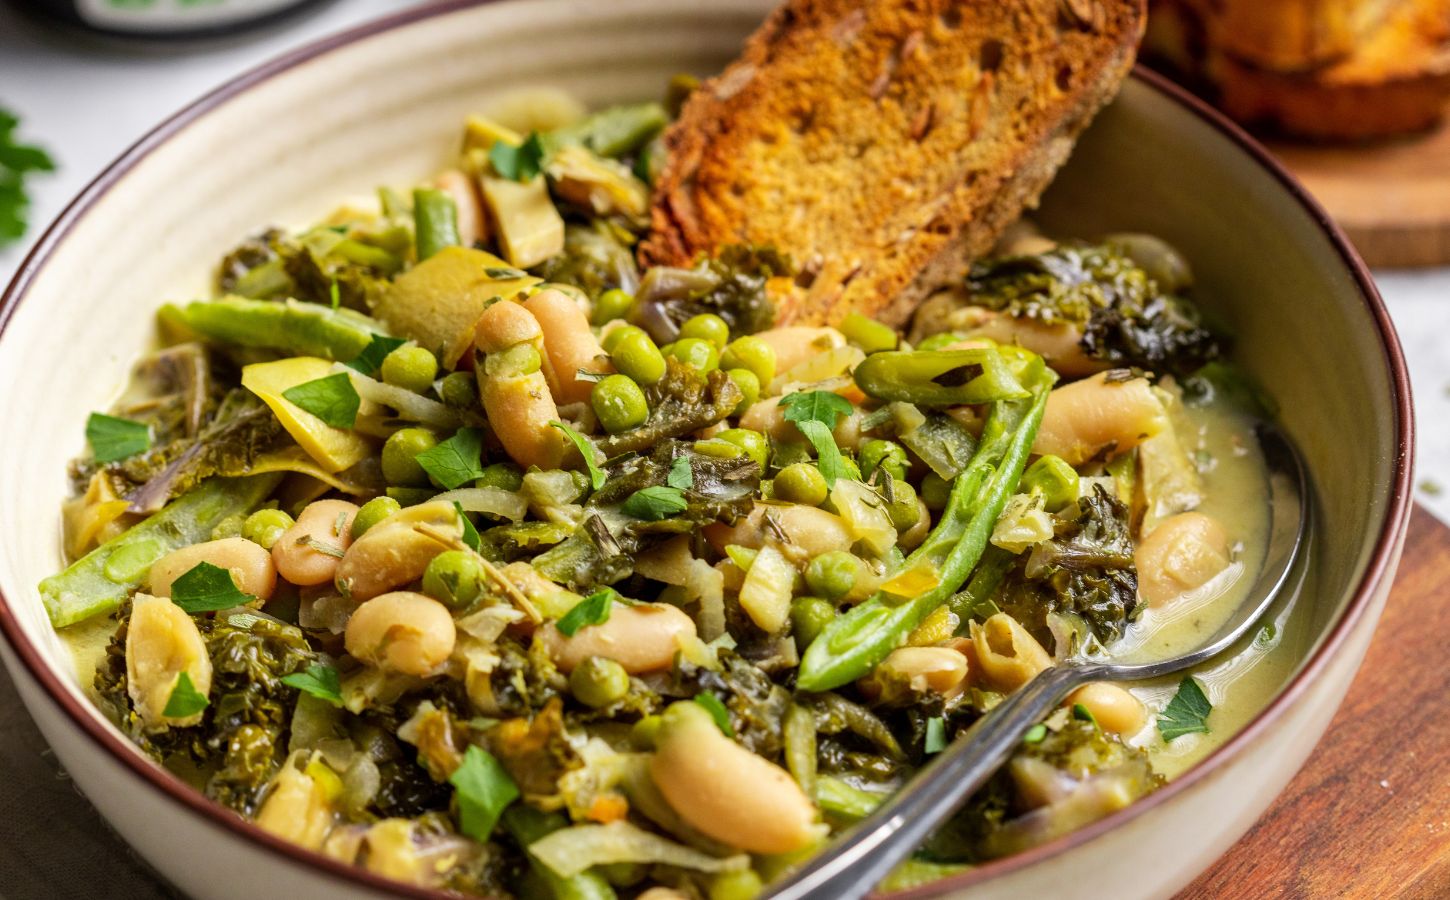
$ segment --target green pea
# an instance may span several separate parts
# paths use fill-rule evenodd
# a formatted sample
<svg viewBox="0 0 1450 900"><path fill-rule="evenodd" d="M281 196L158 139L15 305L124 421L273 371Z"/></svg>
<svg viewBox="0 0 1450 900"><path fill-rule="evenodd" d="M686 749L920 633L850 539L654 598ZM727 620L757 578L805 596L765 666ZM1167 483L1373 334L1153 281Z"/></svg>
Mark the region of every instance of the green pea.
<svg viewBox="0 0 1450 900"><path fill-rule="evenodd" d="M792 631L799 647L803 648L813 642L820 633L836 616L836 609L831 603L819 597L806 596L793 599L789 613L792 627Z"/></svg>
<svg viewBox="0 0 1450 900"><path fill-rule="evenodd" d="M717 348L709 342L698 338L681 338L669 346L668 354L693 368L701 374L706 374L718 367L719 355Z"/></svg>
<svg viewBox="0 0 1450 900"><path fill-rule="evenodd" d="M402 486L421 487L429 483L428 474L415 459L419 454L436 446L438 442L437 436L430 430L425 428L411 427L399 430L389 437L384 444L381 455L383 475L389 484Z"/></svg>
<svg viewBox="0 0 1450 900"><path fill-rule="evenodd" d="M484 360L484 373L491 376L517 377L529 375L539 371L542 364L542 359L537 349L531 343L523 342L501 351L487 354Z"/></svg>
<svg viewBox="0 0 1450 900"><path fill-rule="evenodd" d="M893 441L878 439L869 439L861 447L858 454L858 463L863 476L869 480L877 468L882 468L897 481L905 480L909 460L905 448Z"/></svg>
<svg viewBox="0 0 1450 900"><path fill-rule="evenodd" d="M479 398L475 374L468 372L455 372L447 375L438 383L438 394L443 403L452 408L463 409L474 408L479 404Z"/></svg>
<svg viewBox="0 0 1450 900"><path fill-rule="evenodd" d="M653 384L664 376L666 369L664 356L646 332L636 328L631 333L614 342L610 357L617 371L642 385Z"/></svg>
<svg viewBox="0 0 1450 900"><path fill-rule="evenodd" d="M885 324L854 312L847 315L838 327L847 339L868 354L877 352L893 350L897 346L898 336L895 330Z"/></svg>
<svg viewBox="0 0 1450 900"><path fill-rule="evenodd" d="M720 317L713 314L706 313L694 316L687 320L680 328L680 338L703 339L718 348L725 347L729 340L729 325Z"/></svg>
<svg viewBox="0 0 1450 900"><path fill-rule="evenodd" d="M622 665L615 661L604 657L592 656L583 660L570 674L569 683L571 694L580 702L593 708L605 707L621 699L628 693L630 685L629 675Z"/></svg>
<svg viewBox="0 0 1450 900"><path fill-rule="evenodd" d="M451 550L435 556L426 567L422 580L422 591L454 611L467 610L476 604L485 595L488 578L482 558L469 551Z"/></svg>
<svg viewBox="0 0 1450 900"><path fill-rule="evenodd" d="M591 393L591 405L603 428L612 435L642 425L648 418L649 410L643 391L636 382L624 375L617 374L608 376L595 384Z"/></svg>
<svg viewBox="0 0 1450 900"><path fill-rule="evenodd" d="M909 483L903 480L893 480L892 485L892 500L887 507L887 512L894 527L899 531L907 530L918 522L920 510L919 511L917 492Z"/></svg>
<svg viewBox="0 0 1450 900"><path fill-rule="evenodd" d="M592 311L591 322L596 326L601 326L612 320L625 318L634 302L634 297L622 289L614 288L603 292L594 303Z"/></svg>
<svg viewBox="0 0 1450 900"><path fill-rule="evenodd" d="M744 450L738 445L716 438L695 441L692 445L692 449L695 453L717 459L736 459L745 455Z"/></svg>
<svg viewBox="0 0 1450 900"><path fill-rule="evenodd" d="M631 728L630 738L633 745L641 751L650 751L654 749L662 722L661 715L647 715L636 722Z"/></svg>
<svg viewBox="0 0 1450 900"><path fill-rule="evenodd" d="M740 368L748 369L755 374L761 385L769 385L776 375L776 355L772 346L759 337L747 335L736 339L727 346L721 356L720 365L727 369Z"/></svg>
<svg viewBox="0 0 1450 900"><path fill-rule="evenodd" d="M808 587L812 592L828 600L838 600L850 592L855 585L859 561L847 551L829 551L812 559L805 570L805 580Z"/></svg>
<svg viewBox="0 0 1450 900"><path fill-rule="evenodd" d="M774 496L779 500L810 506L818 506L826 500L828 493L828 488L825 478L814 464L801 462L787 467L775 477L773 487Z"/></svg>
<svg viewBox="0 0 1450 900"><path fill-rule="evenodd" d="M354 518L351 530L351 537L355 540L371 528L390 516L402 509L402 505L398 500L385 496L381 496L371 499L361 507Z"/></svg>
<svg viewBox="0 0 1450 900"><path fill-rule="evenodd" d="M633 334L647 334L640 328L634 325L625 324L616 327L605 333L601 340L601 346L608 353L612 353L616 345L626 337Z"/></svg>
<svg viewBox="0 0 1450 900"><path fill-rule="evenodd" d="M942 478L934 472L928 472L921 482L920 496L930 510L937 511L944 509L949 501L951 490L951 483Z"/></svg>
<svg viewBox="0 0 1450 900"><path fill-rule="evenodd" d="M767 462L769 449L767 440L762 433L750 429L740 428L731 428L717 434L716 439L738 446L744 453L757 463L763 474Z"/></svg>
<svg viewBox="0 0 1450 900"><path fill-rule="evenodd" d="M511 463L502 462L488 465L483 470L483 474L475 482L475 486L494 488L513 492L517 492L522 488L523 480L523 474L519 467Z"/></svg>
<svg viewBox="0 0 1450 900"><path fill-rule="evenodd" d="M753 900L763 892L763 882L753 869L746 868L736 871L720 873L712 878L708 887L708 900Z"/></svg>
<svg viewBox="0 0 1450 900"><path fill-rule="evenodd" d="M643 863L620 863L603 864L593 867L593 871L599 874L611 885L618 887L629 887L637 884L643 880L648 873L648 869ZM550 894L555 897L559 894Z"/></svg>
<svg viewBox="0 0 1450 900"><path fill-rule="evenodd" d="M260 509L248 516L242 525L241 536L260 545L265 549L270 550L283 533L295 524L293 517L279 509Z"/></svg>
<svg viewBox="0 0 1450 900"><path fill-rule="evenodd" d="M430 387L437 375L438 365L436 358L430 351L413 343L396 348L383 360L380 371L382 380L387 384L399 387L417 393L423 393Z"/></svg>
<svg viewBox="0 0 1450 900"><path fill-rule="evenodd" d="M427 488L400 486L389 486L386 490L386 496L397 501L404 507L413 506L430 501L438 492L431 488Z"/></svg>
<svg viewBox="0 0 1450 900"><path fill-rule="evenodd" d="M733 412L738 416L742 414L759 399L761 387L760 383L756 375L748 369L741 368L729 369L726 373L740 390L742 394L742 399Z"/></svg>
<svg viewBox="0 0 1450 900"><path fill-rule="evenodd" d="M241 536L245 520L247 516L242 513L235 513L220 520L213 528L210 535L211 540L216 540Z"/></svg>

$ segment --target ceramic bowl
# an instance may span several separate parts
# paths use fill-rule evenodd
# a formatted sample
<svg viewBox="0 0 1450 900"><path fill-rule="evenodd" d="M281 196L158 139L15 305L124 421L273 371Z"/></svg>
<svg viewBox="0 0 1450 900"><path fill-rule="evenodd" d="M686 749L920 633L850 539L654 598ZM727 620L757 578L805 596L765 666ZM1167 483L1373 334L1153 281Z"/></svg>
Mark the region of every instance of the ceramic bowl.
<svg viewBox="0 0 1450 900"><path fill-rule="evenodd" d="M766 12L769 0L540 0L486 4L444 3L404 13L295 52L229 83L164 123L104 171L51 226L6 291L0 311L0 528L0 650L27 706L76 783L134 848L189 895L203 898L428 896L282 843L205 800L141 756L84 698L63 647L48 625L34 586L60 566L59 506L66 493L65 461L83 450L82 425L88 412L106 407L149 337L157 304L200 294L219 255L262 224L308 222L344 195L424 177L443 163L462 117L488 96L515 86L545 84L566 88L590 104L656 96L671 73L718 71ZM1051 233L1077 235L1136 229L1161 235L1185 251L1216 314L1237 331L1237 358L1278 395L1284 425L1302 447L1317 482L1320 524L1312 565L1313 608L1299 637L1304 660L1268 708L1200 765L1148 799L1073 835L913 894L917 897L969 890L980 897L1166 897L1189 881L1244 832L1298 769L1329 722L1362 658L1396 565L1410 506L1412 427L1407 376L1392 326L1363 266L1327 217L1264 152L1226 121L1150 73L1139 71L1093 126L1045 199L1039 218Z"/></svg>

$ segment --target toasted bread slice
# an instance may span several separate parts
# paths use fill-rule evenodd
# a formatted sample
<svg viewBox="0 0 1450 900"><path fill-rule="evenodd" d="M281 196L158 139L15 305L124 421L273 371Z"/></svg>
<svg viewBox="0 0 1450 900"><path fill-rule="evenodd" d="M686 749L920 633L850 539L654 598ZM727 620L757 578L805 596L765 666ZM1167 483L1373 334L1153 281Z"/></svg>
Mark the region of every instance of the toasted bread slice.
<svg viewBox="0 0 1450 900"><path fill-rule="evenodd" d="M1313 69L1351 55L1362 40L1382 24L1394 8L1405 4L1408 0L1182 0L1205 24L1208 42L1221 51L1256 68L1285 72Z"/></svg>
<svg viewBox="0 0 1450 900"><path fill-rule="evenodd" d="M1220 107L1239 121L1269 126L1295 136L1326 140L1367 139L1408 133L1428 128L1441 119L1450 100L1450 0L1406 0L1344 60L1307 72L1291 73L1268 71L1249 64L1216 46L1211 33L1187 6L1165 1L1154 5L1148 43L1155 54L1171 59L1178 68L1188 67L1204 83Z"/></svg>
<svg viewBox="0 0 1450 900"><path fill-rule="evenodd" d="M998 233L1032 205L1067 156L1077 135L1113 95L1132 64L1146 16L1143 0L787 0L748 41L740 58L694 93L666 137L670 159L655 188L652 235L640 251L646 264L683 264L732 243L772 244L795 259L805 289L777 301L781 323L833 323L854 310L902 323L931 288L961 274L970 258L990 249Z"/></svg>

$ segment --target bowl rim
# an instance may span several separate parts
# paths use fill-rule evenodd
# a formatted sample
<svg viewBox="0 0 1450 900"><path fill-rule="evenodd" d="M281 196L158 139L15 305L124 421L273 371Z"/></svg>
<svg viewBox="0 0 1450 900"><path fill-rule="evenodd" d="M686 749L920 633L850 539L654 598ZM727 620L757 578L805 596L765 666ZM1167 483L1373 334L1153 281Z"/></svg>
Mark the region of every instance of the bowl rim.
<svg viewBox="0 0 1450 900"><path fill-rule="evenodd" d="M935 897L988 881L1067 852L1167 802L1214 774L1286 712L1306 691L1374 605L1375 593L1397 561L1398 538L1405 532L1413 505L1414 418L1408 369L1393 323L1368 269L1341 229L1302 185L1249 134L1205 102L1163 76L1138 64L1130 76L1180 106L1220 133L1272 177L1316 224L1350 275L1375 324L1393 394L1395 448L1390 494L1371 556L1345 608L1295 675L1245 727L1188 771L1144 799L1091 824L1038 847L977 866L960 874L890 895L901 900ZM183 107L140 138L97 175L58 215L28 252L0 297L0 334L68 233L103 196L144 158L199 119L246 91L340 48L401 27L493 3L498 0L443 0L381 17L307 43L237 75ZM83 699L73 696L23 630L7 598L0 591L0 633L28 673L77 729L137 778L192 813L291 864L324 872L376 891L426 900L454 899L457 894L405 884L302 847L271 834L212 801L141 754L125 737L96 718Z"/></svg>

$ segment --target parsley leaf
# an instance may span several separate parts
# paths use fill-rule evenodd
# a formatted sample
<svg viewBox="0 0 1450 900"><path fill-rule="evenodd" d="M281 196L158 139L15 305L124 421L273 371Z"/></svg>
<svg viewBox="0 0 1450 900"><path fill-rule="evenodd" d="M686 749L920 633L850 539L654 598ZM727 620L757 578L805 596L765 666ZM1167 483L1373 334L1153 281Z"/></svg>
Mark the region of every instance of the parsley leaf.
<svg viewBox="0 0 1450 900"><path fill-rule="evenodd" d="M927 719L924 741L924 752L928 754L935 754L941 752L947 745L944 719L938 715Z"/></svg>
<svg viewBox="0 0 1450 900"><path fill-rule="evenodd" d="M146 424L93 412L87 420L86 437L92 448L96 461L103 463L115 462L148 450L151 445L150 429Z"/></svg>
<svg viewBox="0 0 1450 900"><path fill-rule="evenodd" d="M657 485L638 490L625 500L621 508L624 513L635 518L647 521L658 521L685 511L688 504L679 488L661 485Z"/></svg>
<svg viewBox="0 0 1450 900"><path fill-rule="evenodd" d="M490 149L489 159L494 169L501 177L520 182L528 182L541 173L545 164L547 152L538 132L531 132L522 144L515 146L502 141L496 141Z"/></svg>
<svg viewBox="0 0 1450 900"><path fill-rule="evenodd" d="M557 630L567 636L572 636L585 626L598 625L608 621L613 603L619 594L611 588L606 587L584 598L559 619L556 625Z"/></svg>
<svg viewBox="0 0 1450 900"><path fill-rule="evenodd" d="M5 110L0 110L0 248L19 240L27 230L30 199L26 191L26 179L30 173L54 171L55 165L50 156L40 148L19 143L13 132L19 123L17 117Z"/></svg>
<svg viewBox="0 0 1450 900"><path fill-rule="evenodd" d="M1213 708L1196 679L1187 675L1180 683L1178 690L1157 721L1157 727L1164 741L1171 741L1180 736L1191 733L1206 733L1210 731L1206 719Z"/></svg>
<svg viewBox="0 0 1450 900"><path fill-rule="evenodd" d="M229 571L207 562L201 562L177 578L171 585L171 601L188 613L196 613L223 610L245 605L256 600L254 596L244 593L238 588Z"/></svg>
<svg viewBox="0 0 1450 900"><path fill-rule="evenodd" d="M596 492L603 487L606 481L606 476L595 460L596 449L590 441L567 424L559 421L551 421L549 425L562 431L578 450L586 465L588 472L592 489Z"/></svg>
<svg viewBox="0 0 1450 900"><path fill-rule="evenodd" d="M196 689L188 673L184 670L180 672L162 713L164 717L181 719L192 716L206 708L209 704L208 698Z"/></svg>
<svg viewBox="0 0 1450 900"><path fill-rule="evenodd" d="M1071 713L1073 718L1078 720L1087 722L1096 727L1098 723L1092 712L1083 703L1076 703L1072 705Z"/></svg>
<svg viewBox="0 0 1450 900"><path fill-rule="evenodd" d="M462 763L448 779L454 787L458 801L460 830L469 837L481 842L488 840L505 808L520 796L518 787L499 762L490 754L476 745L469 745Z"/></svg>
<svg viewBox="0 0 1450 900"><path fill-rule="evenodd" d="M735 735L728 710L720 699L713 694L709 692L698 694L693 698L694 702L707 710L725 736L733 738Z"/></svg>
<svg viewBox="0 0 1450 900"><path fill-rule="evenodd" d="M454 436L419 454L415 458L419 465L435 480L450 491L483 476L481 460L482 448L482 433L478 428L465 427L458 430Z"/></svg>
<svg viewBox="0 0 1450 900"><path fill-rule="evenodd" d="M694 485L694 479L692 467L688 456L679 456L672 461L670 471L666 479L666 484L671 487L682 490L692 489Z"/></svg>
<svg viewBox="0 0 1450 900"><path fill-rule="evenodd" d="M341 708L343 702L340 692L340 683L338 671L334 667L324 664L316 663L308 666L304 672L297 672L280 678L282 683Z"/></svg>
<svg viewBox="0 0 1450 900"><path fill-rule="evenodd" d="M855 409L847 399L828 391L805 391L787 395L780 402L784 418L794 423L816 450L818 466L829 487L833 487L837 479L850 477L850 473L835 441L832 431L841 416L849 415Z"/></svg>
<svg viewBox="0 0 1450 900"><path fill-rule="evenodd" d="M353 428L360 405L360 398L346 373L339 372L328 376L291 387L283 392L283 397L295 405L318 418L328 425L337 428Z"/></svg>
<svg viewBox="0 0 1450 900"><path fill-rule="evenodd" d="M365 375L371 376L378 372L384 359L394 350L408 342L403 339L374 334L369 344L352 360L345 364Z"/></svg>
<svg viewBox="0 0 1450 900"><path fill-rule="evenodd" d="M481 545L481 539L478 531L457 500L453 504L461 520L463 533L462 538L465 545L475 552L479 552Z"/></svg>

